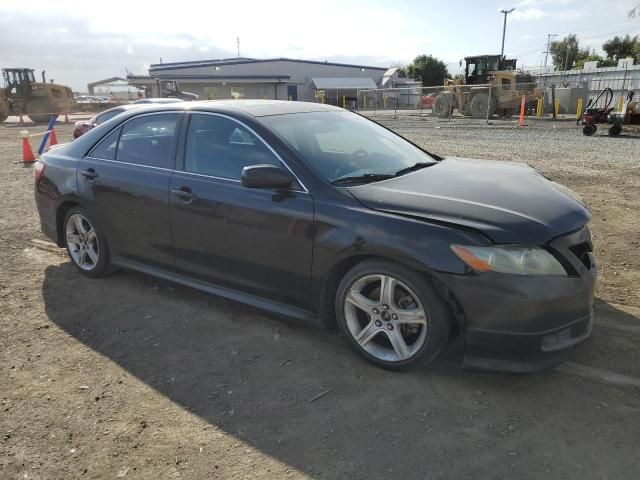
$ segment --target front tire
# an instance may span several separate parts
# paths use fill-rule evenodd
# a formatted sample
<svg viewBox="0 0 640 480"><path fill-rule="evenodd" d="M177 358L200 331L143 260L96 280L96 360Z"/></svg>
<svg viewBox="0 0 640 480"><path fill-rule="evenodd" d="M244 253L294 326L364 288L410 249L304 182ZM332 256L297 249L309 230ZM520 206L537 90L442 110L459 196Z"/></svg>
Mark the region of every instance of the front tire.
<svg viewBox="0 0 640 480"><path fill-rule="evenodd" d="M595 134L597 130L597 126L594 124L585 124L583 128L583 135L587 136L591 136Z"/></svg>
<svg viewBox="0 0 640 480"><path fill-rule="evenodd" d="M485 118L490 117L494 114L496 108L494 99L489 97L488 93L478 93L471 98L470 108L471 116L475 119L481 119Z"/></svg>
<svg viewBox="0 0 640 480"><path fill-rule="evenodd" d="M66 213L63 225L63 230L67 252L71 260L81 273L87 276L95 278L106 274L109 267L109 253L106 240L96 222L91 219L85 209L80 207L73 207Z"/></svg>
<svg viewBox="0 0 640 480"><path fill-rule="evenodd" d="M432 109L432 115L442 119L450 117L452 113L453 109L452 100L451 102L450 96L444 93L437 94L437 96L433 104Z"/></svg>
<svg viewBox="0 0 640 480"><path fill-rule="evenodd" d="M385 369L399 370L419 362L425 364L431 362L446 344L451 330L452 320L451 315L444 301L431 285L419 273L400 265L386 261L366 261L357 265L346 274L339 286L335 303L335 307L338 324L355 350L370 362Z"/></svg>

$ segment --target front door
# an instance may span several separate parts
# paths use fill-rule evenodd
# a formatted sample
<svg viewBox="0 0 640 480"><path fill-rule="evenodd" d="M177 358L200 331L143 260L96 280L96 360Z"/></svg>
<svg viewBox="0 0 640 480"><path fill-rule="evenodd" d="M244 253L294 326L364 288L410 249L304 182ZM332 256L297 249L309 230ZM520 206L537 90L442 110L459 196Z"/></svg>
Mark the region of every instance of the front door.
<svg viewBox="0 0 640 480"><path fill-rule="evenodd" d="M298 89L297 85L289 85L288 84L287 89L288 100L295 101L299 100L298 99L297 94L298 93Z"/></svg>
<svg viewBox="0 0 640 480"><path fill-rule="evenodd" d="M175 260L171 236L168 186L175 160L175 148L178 128L182 113L159 113L134 117L102 140L79 164L77 170L77 182L80 194L84 198L89 211L106 234L112 256L163 268L173 268Z"/></svg>
<svg viewBox="0 0 640 480"><path fill-rule="evenodd" d="M313 238L313 198L299 184L286 191L244 188L239 181L244 165L271 164L286 168L279 159L252 130L229 117L214 114L192 113L186 137L184 168L173 175L170 183L172 218L172 226L178 271L206 281L302 308L308 308Z"/></svg>

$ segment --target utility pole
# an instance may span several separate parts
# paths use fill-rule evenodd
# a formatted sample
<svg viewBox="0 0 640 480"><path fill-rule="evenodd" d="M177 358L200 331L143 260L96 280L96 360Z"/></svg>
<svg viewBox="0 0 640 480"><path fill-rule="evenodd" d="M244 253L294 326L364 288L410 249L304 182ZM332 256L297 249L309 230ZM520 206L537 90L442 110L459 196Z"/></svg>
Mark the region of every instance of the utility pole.
<svg viewBox="0 0 640 480"><path fill-rule="evenodd" d="M501 56L505 55L504 54L504 49L505 39L506 29L507 15L515 10L515 8L511 8L510 10L501 9L500 12L504 14L503 30L502 37L502 41Z"/></svg>
<svg viewBox="0 0 640 480"><path fill-rule="evenodd" d="M559 35L555 34L547 34L548 38L547 43L547 47L545 52L545 55L544 66L546 70L546 66L547 68L548 55L550 52L550 47L551 39Z"/></svg>
<svg viewBox="0 0 640 480"><path fill-rule="evenodd" d="M545 105L546 103L546 85L547 75L546 70L548 59L548 55L550 52L550 47L551 39L559 35L556 34L547 34L548 39L547 40L547 47L545 52L543 52L545 55L544 65L544 69L541 73L541 76L543 76L543 85L542 89L543 99L542 98L543 103L543 107L542 112L544 116ZM552 108L553 106L553 102L555 99L555 92L552 88ZM553 108L554 116L555 118L555 108Z"/></svg>

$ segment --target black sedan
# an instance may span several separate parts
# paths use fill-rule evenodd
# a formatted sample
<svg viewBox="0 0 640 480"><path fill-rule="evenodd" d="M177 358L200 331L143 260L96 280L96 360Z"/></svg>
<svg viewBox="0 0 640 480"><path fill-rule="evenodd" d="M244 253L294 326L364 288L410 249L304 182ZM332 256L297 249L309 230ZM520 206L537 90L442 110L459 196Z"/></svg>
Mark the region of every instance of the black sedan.
<svg viewBox="0 0 640 480"><path fill-rule="evenodd" d="M460 346L464 366L522 372L548 367L564 361L572 347L590 335L596 270L588 226L590 213L575 194L524 164L437 157L387 129L352 112L318 103L248 101L198 102L140 107L123 113L86 133L74 142L51 151L35 166L35 195L43 232L67 252L79 271L92 278L106 274L112 265L136 270L259 307L318 326L339 328L357 352L378 366L393 368L432 361L449 342Z"/></svg>

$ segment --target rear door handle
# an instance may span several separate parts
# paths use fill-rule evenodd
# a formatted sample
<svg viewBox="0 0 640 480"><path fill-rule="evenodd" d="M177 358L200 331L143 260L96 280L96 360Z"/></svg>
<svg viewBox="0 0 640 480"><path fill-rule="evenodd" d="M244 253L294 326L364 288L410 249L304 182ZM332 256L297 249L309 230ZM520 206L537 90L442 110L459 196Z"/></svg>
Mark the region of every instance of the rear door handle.
<svg viewBox="0 0 640 480"><path fill-rule="evenodd" d="M183 200L188 201L192 200L198 196L186 188L188 187L182 187L185 189L173 189L172 188L171 193L177 196Z"/></svg>
<svg viewBox="0 0 640 480"><path fill-rule="evenodd" d="M84 170L80 171L81 175L82 175L89 180L93 180L98 177L98 174L92 169L87 169L89 170Z"/></svg>

